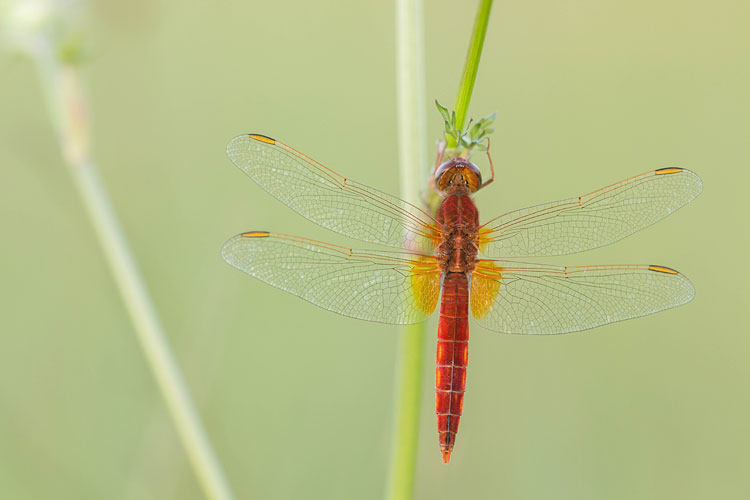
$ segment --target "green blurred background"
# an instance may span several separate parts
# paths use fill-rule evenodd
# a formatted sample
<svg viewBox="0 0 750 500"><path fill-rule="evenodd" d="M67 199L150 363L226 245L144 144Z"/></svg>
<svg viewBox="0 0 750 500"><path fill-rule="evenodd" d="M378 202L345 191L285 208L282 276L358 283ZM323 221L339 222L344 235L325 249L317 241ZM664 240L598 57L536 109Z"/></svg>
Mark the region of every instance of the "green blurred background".
<svg viewBox="0 0 750 500"><path fill-rule="evenodd" d="M746 1L585 1L495 2L470 116L499 111L492 149L499 180L476 198L484 218L515 208L579 194L650 169L675 165L695 170L704 178L704 194L672 217L614 246L550 261L569 264L654 263L679 268L697 287L696 300L682 308L584 333L553 337L503 336L473 327L465 413L451 465L441 464L433 414L435 319L428 326L416 498L527 499L750 498L750 397L748 391L748 191L750 151L750 7ZM338 242L342 239L308 222L263 192L225 158L225 143L236 134L255 131L280 139L349 177L397 194L394 19L392 2L203 2L99 1L91 3L90 60L84 71L93 108L95 156L224 468L238 498L378 499L383 496L390 441L396 347L400 328L339 317L250 278L225 264L218 251L226 238L243 230L268 229ZM0 499L68 498L189 499L202 498L58 149L32 64L6 54L0 61ZM453 103L474 14L474 2L431 1L425 7L428 98ZM429 102L430 152L442 125Z"/></svg>

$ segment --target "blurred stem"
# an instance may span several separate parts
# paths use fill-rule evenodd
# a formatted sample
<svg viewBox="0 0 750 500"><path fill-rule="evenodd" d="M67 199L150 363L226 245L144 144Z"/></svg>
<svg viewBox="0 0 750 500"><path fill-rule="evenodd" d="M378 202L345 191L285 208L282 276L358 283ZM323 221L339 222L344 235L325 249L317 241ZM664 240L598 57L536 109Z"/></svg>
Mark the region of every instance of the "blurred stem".
<svg viewBox="0 0 750 500"><path fill-rule="evenodd" d="M475 82L488 24L490 11L492 4L492 0L481 0L477 14L466 58L465 64L454 107L456 115L456 129L463 130ZM457 146L455 138L448 136L447 143L447 148L454 148Z"/></svg>
<svg viewBox="0 0 750 500"><path fill-rule="evenodd" d="M426 145L426 127L423 16L421 0L396 0L396 61L399 166L402 198L416 205L420 204L420 190L428 168ZM385 499L394 500L407 500L412 498L416 465L422 380L421 379L424 349L425 328L424 324L405 326L401 333L395 379L396 384L390 465Z"/></svg>
<svg viewBox="0 0 750 500"><path fill-rule="evenodd" d="M421 393L421 377L423 362L425 331L424 323L406 326L402 329L397 360L396 383L397 383L394 428L388 486L385 498L389 500L407 500L412 498L413 493L416 464Z"/></svg>
<svg viewBox="0 0 750 500"><path fill-rule="evenodd" d="M62 62L50 51L35 57L52 119L64 157L92 224L115 281L135 328L138 338L200 484L209 499L224 500L232 499L233 495L203 427L186 384L167 341L165 333L111 202L90 156L89 143L90 125L86 100L81 86L79 70L75 65Z"/></svg>

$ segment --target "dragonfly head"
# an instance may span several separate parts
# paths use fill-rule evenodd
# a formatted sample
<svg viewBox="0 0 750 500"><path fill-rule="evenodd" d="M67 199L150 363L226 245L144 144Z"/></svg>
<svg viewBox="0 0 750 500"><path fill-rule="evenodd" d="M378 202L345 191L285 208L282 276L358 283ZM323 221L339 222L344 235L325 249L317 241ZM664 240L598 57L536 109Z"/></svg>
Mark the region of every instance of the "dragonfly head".
<svg viewBox="0 0 750 500"><path fill-rule="evenodd" d="M440 165L435 173L435 179L438 190L445 194L469 194L477 191L482 184L481 174L479 168L469 161L462 158L454 158Z"/></svg>

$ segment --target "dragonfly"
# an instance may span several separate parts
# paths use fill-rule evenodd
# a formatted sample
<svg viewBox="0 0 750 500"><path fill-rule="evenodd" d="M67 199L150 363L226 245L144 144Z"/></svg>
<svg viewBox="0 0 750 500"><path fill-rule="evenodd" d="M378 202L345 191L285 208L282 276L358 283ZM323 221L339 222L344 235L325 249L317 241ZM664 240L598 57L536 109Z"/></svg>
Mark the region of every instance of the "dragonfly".
<svg viewBox="0 0 750 500"><path fill-rule="evenodd" d="M226 151L233 163L266 191L313 223L351 238L389 248L355 249L291 235L266 231L248 231L230 238L221 249L224 260L237 269L327 310L352 318L391 324L410 324L423 321L439 307L435 384L438 437L443 462L448 464L456 438L465 395L470 313L480 326L492 331L514 334L559 334L580 331L665 310L690 302L696 291L684 274L663 265L603 265L570 267L514 261L506 258L547 257L576 253L611 244L659 221L694 199L703 189L698 175L686 169L671 167L648 171L586 194L504 213L481 224L472 195L495 180L493 167L491 178L483 183L479 167L462 157L436 162L434 185L442 196L439 208L434 215L413 204L340 175L280 141L258 134L245 134L230 140Z"/></svg>

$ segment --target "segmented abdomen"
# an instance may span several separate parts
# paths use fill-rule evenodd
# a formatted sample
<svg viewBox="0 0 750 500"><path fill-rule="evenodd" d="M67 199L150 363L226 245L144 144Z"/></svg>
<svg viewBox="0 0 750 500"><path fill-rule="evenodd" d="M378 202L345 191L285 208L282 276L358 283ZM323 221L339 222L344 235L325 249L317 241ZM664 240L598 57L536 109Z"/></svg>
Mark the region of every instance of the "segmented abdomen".
<svg viewBox="0 0 750 500"><path fill-rule="evenodd" d="M468 309L469 299L468 280L465 273L448 272L444 275L438 331L436 380L436 408L439 439L444 463L448 462L454 444L462 409L464 395L468 357Z"/></svg>

